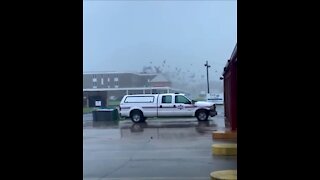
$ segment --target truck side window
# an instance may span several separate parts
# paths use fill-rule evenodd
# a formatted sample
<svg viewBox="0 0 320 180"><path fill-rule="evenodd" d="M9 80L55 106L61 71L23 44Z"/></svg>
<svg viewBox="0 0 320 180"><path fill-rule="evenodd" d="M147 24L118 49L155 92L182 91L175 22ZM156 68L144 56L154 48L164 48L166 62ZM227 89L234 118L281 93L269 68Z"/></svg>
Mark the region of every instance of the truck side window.
<svg viewBox="0 0 320 180"><path fill-rule="evenodd" d="M185 97L180 95L176 95L175 98L175 103L190 104L192 103Z"/></svg>
<svg viewBox="0 0 320 180"><path fill-rule="evenodd" d="M163 96L162 97L162 103L171 103L172 101L172 96L170 95L165 95Z"/></svg>

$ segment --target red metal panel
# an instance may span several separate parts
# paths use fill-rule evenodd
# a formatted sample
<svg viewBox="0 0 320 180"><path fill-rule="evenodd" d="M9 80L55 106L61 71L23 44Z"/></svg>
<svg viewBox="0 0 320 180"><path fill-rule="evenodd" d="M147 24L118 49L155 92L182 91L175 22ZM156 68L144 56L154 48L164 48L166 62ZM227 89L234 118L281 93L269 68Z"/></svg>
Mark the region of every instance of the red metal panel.
<svg viewBox="0 0 320 180"><path fill-rule="evenodd" d="M230 84L229 86L230 73L226 73L225 71L224 78L224 105L225 113L224 111L225 115L225 127L229 128L230 126L230 121L229 116L230 118L229 111L230 107L229 103L230 95Z"/></svg>
<svg viewBox="0 0 320 180"><path fill-rule="evenodd" d="M231 128L231 130L237 130L237 62L237 45L236 45L233 51L230 59L225 66L223 75L224 77L224 97L225 117L225 124L227 128Z"/></svg>
<svg viewBox="0 0 320 180"><path fill-rule="evenodd" d="M231 68L230 67L231 75L231 102L230 100L231 106L230 118L231 124L231 128L232 130L236 130L237 128L237 69L236 62L233 62Z"/></svg>
<svg viewBox="0 0 320 180"><path fill-rule="evenodd" d="M225 119L225 123L227 128L231 128L231 130L237 130L237 63L235 60L236 58L231 60L227 67L225 72L224 73L224 95Z"/></svg>

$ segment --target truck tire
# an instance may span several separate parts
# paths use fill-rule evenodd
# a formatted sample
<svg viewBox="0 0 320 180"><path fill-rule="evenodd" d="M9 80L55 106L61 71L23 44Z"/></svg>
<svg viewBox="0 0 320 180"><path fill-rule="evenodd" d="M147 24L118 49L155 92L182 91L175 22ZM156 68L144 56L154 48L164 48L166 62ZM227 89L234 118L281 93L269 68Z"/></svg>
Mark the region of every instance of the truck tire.
<svg viewBox="0 0 320 180"><path fill-rule="evenodd" d="M131 120L135 123L143 122L144 120L144 118L142 112L139 110L133 110L130 114Z"/></svg>
<svg viewBox="0 0 320 180"><path fill-rule="evenodd" d="M199 122L200 121L204 121L208 120L208 116L209 116L208 112L205 110L199 110L196 112L196 116Z"/></svg>

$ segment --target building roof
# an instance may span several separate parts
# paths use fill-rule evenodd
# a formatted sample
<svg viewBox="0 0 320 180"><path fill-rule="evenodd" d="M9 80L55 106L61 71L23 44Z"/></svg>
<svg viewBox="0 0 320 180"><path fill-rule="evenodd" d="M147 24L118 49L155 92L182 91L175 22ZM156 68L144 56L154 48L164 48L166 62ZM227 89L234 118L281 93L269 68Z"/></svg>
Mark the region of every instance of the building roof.
<svg viewBox="0 0 320 180"><path fill-rule="evenodd" d="M157 76L153 78L150 82L171 82L161 74L158 74Z"/></svg>
<svg viewBox="0 0 320 180"><path fill-rule="evenodd" d="M137 88L85 88L84 87L83 92L98 91L111 91L128 90L171 90L179 92L185 93L187 92L183 90L170 87L139 87Z"/></svg>
<svg viewBox="0 0 320 180"><path fill-rule="evenodd" d="M227 62L224 68L222 75L224 75L226 71L227 71L231 64L237 61L237 44L236 44L234 49L229 60Z"/></svg>
<svg viewBox="0 0 320 180"><path fill-rule="evenodd" d="M83 75L98 74L134 74L142 76L146 76L150 75L148 76L153 75L157 75L155 74L147 73L149 74L134 72L124 72L108 71L93 71L91 72L83 72Z"/></svg>

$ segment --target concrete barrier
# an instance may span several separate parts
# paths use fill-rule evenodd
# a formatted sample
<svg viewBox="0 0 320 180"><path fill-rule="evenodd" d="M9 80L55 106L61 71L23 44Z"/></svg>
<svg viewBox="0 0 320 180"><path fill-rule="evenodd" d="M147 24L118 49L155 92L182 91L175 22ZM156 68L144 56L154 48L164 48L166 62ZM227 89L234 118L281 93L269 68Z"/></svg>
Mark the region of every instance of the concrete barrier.
<svg viewBox="0 0 320 180"><path fill-rule="evenodd" d="M237 132L235 131L216 131L212 132L212 137L213 141L215 139L232 140L236 140L237 138Z"/></svg>
<svg viewBox="0 0 320 180"><path fill-rule="evenodd" d="M237 180L237 170L224 170L220 171L215 171L210 173L211 180Z"/></svg>
<svg viewBox="0 0 320 180"><path fill-rule="evenodd" d="M237 144L233 144L235 143L231 144L213 144L212 147L212 154L215 155L237 155Z"/></svg>

